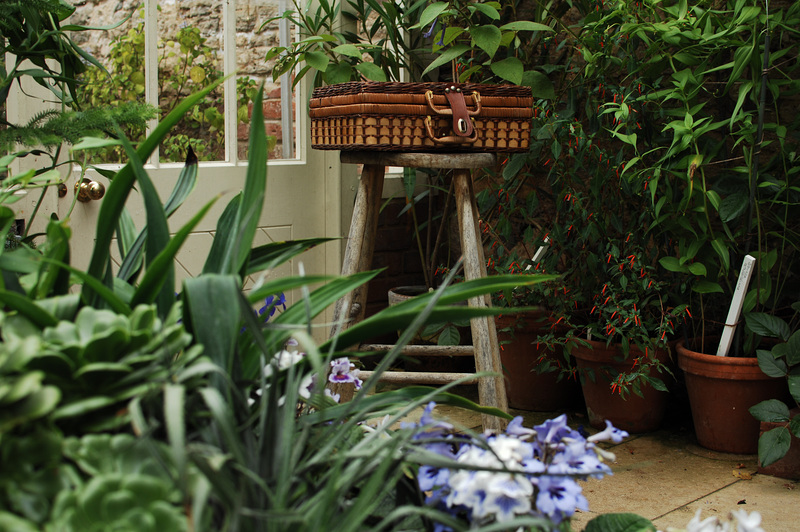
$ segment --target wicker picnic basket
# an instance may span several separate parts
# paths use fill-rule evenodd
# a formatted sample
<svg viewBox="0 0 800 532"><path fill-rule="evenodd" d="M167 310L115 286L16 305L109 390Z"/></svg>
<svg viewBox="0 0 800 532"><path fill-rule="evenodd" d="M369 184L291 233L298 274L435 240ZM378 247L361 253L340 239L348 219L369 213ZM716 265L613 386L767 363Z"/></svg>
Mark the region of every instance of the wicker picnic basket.
<svg viewBox="0 0 800 532"><path fill-rule="evenodd" d="M414 151L439 151L443 152L476 151L513 152L528 150L532 111L532 94L530 88L514 85L468 84L440 83L350 82L317 88L313 92L310 104L312 147L318 149L343 150Z"/></svg>

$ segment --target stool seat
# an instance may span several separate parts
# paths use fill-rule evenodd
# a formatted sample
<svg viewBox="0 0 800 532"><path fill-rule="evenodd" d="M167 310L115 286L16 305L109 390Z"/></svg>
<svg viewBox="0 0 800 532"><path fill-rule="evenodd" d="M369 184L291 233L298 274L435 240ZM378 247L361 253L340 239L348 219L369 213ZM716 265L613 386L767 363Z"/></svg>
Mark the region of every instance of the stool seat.
<svg viewBox="0 0 800 532"><path fill-rule="evenodd" d="M497 157L491 153L437 153L358 151L342 151L340 157L341 163L364 164L369 164L387 166L446 169L476 169L489 167L494 165Z"/></svg>
<svg viewBox="0 0 800 532"><path fill-rule="evenodd" d="M375 151L342 151L340 157L341 163L364 164L358 189L342 267L342 275L350 275L371 269L386 166L435 168L453 170L453 185L463 257L464 279L469 280L485 277L487 272L478 223L478 217L470 170L494 166L496 154L479 152L449 153L386 152ZM477 378L480 405L494 407L507 413L508 408L499 353L499 345L493 316L470 319L473 345L470 349L474 357L477 372L490 372L499 376ZM367 286L363 285L339 300L334 307L334 324L331 331L331 336L364 318L367 296ZM392 372L391 380L404 383L416 382L441 384L461 378L468 378L471 374L446 374L436 375L429 372ZM498 432L506 427L503 419L483 414L482 421L484 429ZM468 305L472 307L490 307L490 297L486 295L468 299ZM420 346L415 349L422 354L427 351L434 355L437 349Z"/></svg>

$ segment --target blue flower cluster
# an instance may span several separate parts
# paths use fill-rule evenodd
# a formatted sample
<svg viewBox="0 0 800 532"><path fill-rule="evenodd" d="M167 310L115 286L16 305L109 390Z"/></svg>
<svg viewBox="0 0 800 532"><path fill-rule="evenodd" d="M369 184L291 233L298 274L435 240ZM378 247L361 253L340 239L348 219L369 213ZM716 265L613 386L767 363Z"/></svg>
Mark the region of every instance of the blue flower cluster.
<svg viewBox="0 0 800 532"><path fill-rule="evenodd" d="M432 401L426 408L418 425L414 441L425 450L450 459L444 462L436 459L436 465L421 465L418 472L418 486L426 495L427 504L474 525L508 521L518 516L543 517L557 524L570 518L577 509L588 511L588 504L577 481L592 477L598 479L613 473L605 461L613 461L613 454L597 447L596 442L607 440L618 443L629 434L615 428L608 422L605 430L587 438L566 425L566 414L530 429L522 427L522 417L516 417L502 434L485 434L476 439L454 434L452 425L432 419L432 411L435 405ZM436 531L452 530L439 523Z"/></svg>

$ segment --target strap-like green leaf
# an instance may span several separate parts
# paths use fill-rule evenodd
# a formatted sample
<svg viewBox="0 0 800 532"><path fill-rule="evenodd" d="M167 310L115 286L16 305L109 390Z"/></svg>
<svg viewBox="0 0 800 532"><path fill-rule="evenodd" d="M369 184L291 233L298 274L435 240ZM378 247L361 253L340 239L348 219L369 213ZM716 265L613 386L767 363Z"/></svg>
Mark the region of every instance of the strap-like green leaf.
<svg viewBox="0 0 800 532"><path fill-rule="evenodd" d="M290 241L272 242L252 249L248 261L248 266L245 273L248 275L261 271L273 269L305 251L325 242L333 240L329 238L314 238Z"/></svg>
<svg viewBox="0 0 800 532"><path fill-rule="evenodd" d="M126 152L130 160L129 165L133 168L133 172L140 187L145 207L148 230L146 240L145 262L149 273L154 262L170 242L169 228L163 206L153 183L144 168L142 160L125 137L122 131L118 128L118 132ZM134 304L152 300L147 291L157 284L158 290L154 297L160 315L165 317L174 302L175 273L173 261L171 260L160 263L159 279L155 284L151 275L151 283L146 288L141 285L134 298Z"/></svg>
<svg viewBox="0 0 800 532"><path fill-rule="evenodd" d="M133 306L144 303L150 303L161 298L166 292L165 305L162 312L158 308L163 317L174 302L174 281L168 283L174 276L170 277L167 272L174 271L174 258L192 231L207 213L217 198L213 198L194 215L167 243L166 247L152 261L134 295L132 302Z"/></svg>
<svg viewBox="0 0 800 532"><path fill-rule="evenodd" d="M241 328L239 303L240 281L236 275L205 274L199 277L188 279L184 283L184 296L192 330L198 344L204 346L204 353L208 358L229 373L232 365L234 347Z"/></svg>
<svg viewBox="0 0 800 532"><path fill-rule="evenodd" d="M135 177L131 164L127 164L117 174L110 184L103 199L98 216L95 245L87 272L92 276L98 279L104 279L110 251L110 247L120 214L131 191L134 187ZM142 142L137 151L140 160L146 160L176 124L181 120L185 113L209 94L228 78L223 78L185 99L157 125L153 132ZM91 297L91 289L84 284L84 297Z"/></svg>
<svg viewBox="0 0 800 532"><path fill-rule="evenodd" d="M28 319L36 325L42 328L56 325L58 321L56 318L37 305L27 296L5 290L0 290L0 301L9 308L15 310Z"/></svg>

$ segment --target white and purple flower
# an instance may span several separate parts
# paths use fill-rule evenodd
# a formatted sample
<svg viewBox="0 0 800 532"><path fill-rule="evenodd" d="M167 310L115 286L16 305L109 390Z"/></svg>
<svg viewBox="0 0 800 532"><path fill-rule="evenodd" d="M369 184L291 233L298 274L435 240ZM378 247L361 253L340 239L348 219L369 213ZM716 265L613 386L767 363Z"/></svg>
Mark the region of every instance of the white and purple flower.
<svg viewBox="0 0 800 532"><path fill-rule="evenodd" d="M331 371L328 378L329 382L338 384L349 383L353 383L356 389L361 389L362 381L358 378L359 370L355 369L355 365L345 357L341 357L331 361Z"/></svg>
<svg viewBox="0 0 800 532"><path fill-rule="evenodd" d="M418 476L419 487L426 495L428 504L459 519L465 519L472 525L507 522L519 516L544 517L557 524L569 519L577 510L588 511L588 503L577 481L613 474L604 460L613 458L613 454L597 447L596 442L608 440L617 443L628 435L608 423L605 430L588 438L568 426L565 414L529 429L523 426L521 416L512 420L504 433L495 435L487 433L471 439L455 437L450 425L434 419L432 415L434 403L429 403L416 427L415 442L427 450L452 459L452 467L420 465ZM443 526L437 526L437 530L448 530Z"/></svg>

